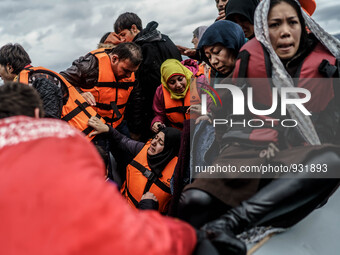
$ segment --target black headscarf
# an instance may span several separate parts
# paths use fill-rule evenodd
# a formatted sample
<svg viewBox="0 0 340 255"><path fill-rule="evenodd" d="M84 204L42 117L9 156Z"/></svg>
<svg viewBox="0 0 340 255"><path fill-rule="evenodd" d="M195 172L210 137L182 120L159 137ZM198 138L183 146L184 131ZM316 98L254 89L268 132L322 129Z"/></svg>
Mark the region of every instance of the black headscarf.
<svg viewBox="0 0 340 255"><path fill-rule="evenodd" d="M161 173L169 162L176 156L177 156L179 151L181 138L181 132L177 129L169 127L165 127L162 131L159 132L163 132L165 136L164 137L164 149L159 153L155 155L149 156L151 155L147 155L147 158L148 164L151 170L159 177L161 177Z"/></svg>
<svg viewBox="0 0 340 255"><path fill-rule="evenodd" d="M203 60L211 66L210 61L205 57L203 46L211 46L220 43L227 48L232 49L235 53L235 57L245 42L245 36L243 31L241 27L237 24L233 22L226 20L221 20L214 23L207 28L199 42L198 46L198 50L199 50Z"/></svg>
<svg viewBox="0 0 340 255"><path fill-rule="evenodd" d="M226 20L230 20L231 16L234 14L238 14L243 16L248 19L249 22L254 25L254 16L255 10L258 4L259 4L259 0L229 0L225 7L226 19Z"/></svg>

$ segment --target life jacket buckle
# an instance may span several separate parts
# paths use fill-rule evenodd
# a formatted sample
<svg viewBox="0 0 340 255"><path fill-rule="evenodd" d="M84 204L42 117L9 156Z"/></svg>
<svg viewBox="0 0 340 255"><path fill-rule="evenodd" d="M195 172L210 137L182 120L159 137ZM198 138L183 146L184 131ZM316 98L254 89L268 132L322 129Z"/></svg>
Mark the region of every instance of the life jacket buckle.
<svg viewBox="0 0 340 255"><path fill-rule="evenodd" d="M320 64L318 69L321 74L328 78L329 78L333 77L336 71L337 71L337 67L333 65L330 64L328 60L324 59L325 60L322 60L321 64Z"/></svg>
<svg viewBox="0 0 340 255"><path fill-rule="evenodd" d="M143 174L148 180L153 181L155 177L155 174L151 171L145 171Z"/></svg>

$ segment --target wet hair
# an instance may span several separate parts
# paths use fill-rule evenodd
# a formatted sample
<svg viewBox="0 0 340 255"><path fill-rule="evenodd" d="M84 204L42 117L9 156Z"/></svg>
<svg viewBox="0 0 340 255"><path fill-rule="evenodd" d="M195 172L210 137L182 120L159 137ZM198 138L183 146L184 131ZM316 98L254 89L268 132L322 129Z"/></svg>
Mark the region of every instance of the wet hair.
<svg viewBox="0 0 340 255"><path fill-rule="evenodd" d="M104 43L107 38L110 34L112 32L108 32L104 34L100 40L99 43Z"/></svg>
<svg viewBox="0 0 340 255"><path fill-rule="evenodd" d="M97 46L98 50L100 48L106 48L111 49L115 47L115 45L113 43L109 42L105 43L105 42L111 33L112 32L108 32L104 34L101 38Z"/></svg>
<svg viewBox="0 0 340 255"><path fill-rule="evenodd" d="M111 50L110 54L116 54L120 60L122 60L129 59L134 66L138 66L142 61L143 60L142 51L140 46L132 42L127 42L125 43L121 43Z"/></svg>
<svg viewBox="0 0 340 255"><path fill-rule="evenodd" d="M33 88L27 85L21 83L13 82L6 82L4 85L0 86L0 119L13 116L22 115L31 117L35 117L35 109L39 107L40 113L40 117L44 116L43 115L43 110L42 101L37 91Z"/></svg>
<svg viewBox="0 0 340 255"><path fill-rule="evenodd" d="M116 33L120 33L122 30L126 29L130 30L133 24L135 24L138 30L142 31L142 22L140 18L134 13L130 12L126 12L126 13L121 14L117 19L114 24L114 30Z"/></svg>
<svg viewBox="0 0 340 255"><path fill-rule="evenodd" d="M25 66L30 64L31 60L28 54L21 45L16 43L16 44L9 43L0 48L0 65L4 66L9 65L13 68L13 72L14 74L18 74L23 70Z"/></svg>
<svg viewBox="0 0 340 255"><path fill-rule="evenodd" d="M275 6L283 2L284 2L292 6L296 12L301 25L301 36L300 41L299 50L303 48L307 42L308 34L306 28L305 20L304 19L302 15L301 8L298 3L294 0L271 0L270 3L270 7L269 11Z"/></svg>

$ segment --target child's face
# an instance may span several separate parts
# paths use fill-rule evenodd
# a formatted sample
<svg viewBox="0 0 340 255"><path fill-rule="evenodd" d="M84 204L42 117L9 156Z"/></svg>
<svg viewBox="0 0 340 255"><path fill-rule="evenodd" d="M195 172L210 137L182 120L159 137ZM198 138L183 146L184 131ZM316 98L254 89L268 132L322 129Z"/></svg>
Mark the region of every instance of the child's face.
<svg viewBox="0 0 340 255"><path fill-rule="evenodd" d="M184 92L187 85L187 81L185 77L181 75L174 75L168 80L167 84L169 89L175 93L179 94Z"/></svg>

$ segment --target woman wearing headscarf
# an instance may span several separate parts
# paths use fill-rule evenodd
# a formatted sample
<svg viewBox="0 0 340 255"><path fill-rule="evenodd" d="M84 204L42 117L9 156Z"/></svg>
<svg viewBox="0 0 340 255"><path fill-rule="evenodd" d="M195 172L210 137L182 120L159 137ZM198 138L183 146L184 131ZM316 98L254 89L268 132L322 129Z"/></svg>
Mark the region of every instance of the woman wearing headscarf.
<svg viewBox="0 0 340 255"><path fill-rule="evenodd" d="M230 21L222 20L216 22L207 28L200 41L199 40L198 49L199 50L203 60L207 63L215 70L217 78L223 78L229 76L232 72L234 68L238 52L245 42L244 34L241 27L235 23Z"/></svg>
<svg viewBox="0 0 340 255"><path fill-rule="evenodd" d="M126 180L121 189L121 193L127 200L132 207L143 209L155 209L164 214L167 212L169 202L171 198L170 187L170 183L177 161L177 156L180 145L180 131L174 128L167 127L158 132L153 139L144 144L144 143L130 139L109 126L104 124L97 118L94 117L89 120L88 124L96 130L92 133L98 134L108 132L108 137L111 143L116 145L126 153L132 156L133 160L129 164L126 169Z"/></svg>
<svg viewBox="0 0 340 255"><path fill-rule="evenodd" d="M292 0L262 0L255 12L255 32L256 38L245 44L240 53L244 52L249 57L238 60L234 74L234 78L271 78L269 82L263 79L259 82L251 79L247 79L247 85L252 88L254 105L267 109L271 107L273 99L272 91L284 89L292 91L295 87L307 89L311 95L310 99L305 101L304 106L312 115L303 114L295 104L287 104L288 118L296 121L297 125L291 128L281 128L276 125L251 129L249 135L232 133L232 128L227 131L224 143L224 148L215 162L221 165L227 163L235 166L266 167L275 166L291 170L296 166L295 171L278 171L277 175L266 177L277 177L273 179L260 180L261 174L243 176L255 177L254 179L239 179L242 175L238 172L231 178L216 180L215 189L201 186L202 194L232 208L216 220L202 227L210 234L213 242L218 243L222 236L229 235L231 254L246 254L246 247L234 236L252 227L260 225L288 227L296 223L326 201L339 185L340 148L334 144L340 117L338 93L333 77L339 77L335 62L340 56L340 42L326 32L300 8L299 2ZM264 117L274 119L277 124L286 117L275 112ZM295 92L290 92L289 100L297 100L301 97ZM255 116L244 116L247 120ZM306 27L312 32L307 35ZM237 131L247 131L244 128Z"/></svg>
<svg viewBox="0 0 340 255"><path fill-rule="evenodd" d="M194 48L196 49L201 38L208 27L209 26L200 26L196 28L193 32L193 37L191 42L194 44Z"/></svg>
<svg viewBox="0 0 340 255"><path fill-rule="evenodd" d="M194 44L194 49L195 53L198 46L198 44L204 33L208 27L209 26L198 26L193 32L193 37L191 42ZM211 73L211 69L209 65L203 61L197 60L198 66L199 64L199 69L198 71L199 73L204 75L209 83L210 83Z"/></svg>
<svg viewBox="0 0 340 255"><path fill-rule="evenodd" d="M157 88L153 102L153 108L155 116L151 124L151 128L156 134L163 125L175 127L182 130L183 126L183 120L196 118L201 112L201 103L200 96L201 92L200 88L206 87L207 83L206 77L202 74L198 72L198 64L193 60L189 59L182 61L182 63L175 59L167 59L161 66L161 78L162 84ZM211 102L211 98L208 102L208 109Z"/></svg>
<svg viewBox="0 0 340 255"><path fill-rule="evenodd" d="M241 0L243 1L235 0L229 0L225 7L226 18L224 19L232 21L240 25L242 28L246 38L251 39L255 36L254 33L254 16L255 10L259 2L259 0Z"/></svg>

